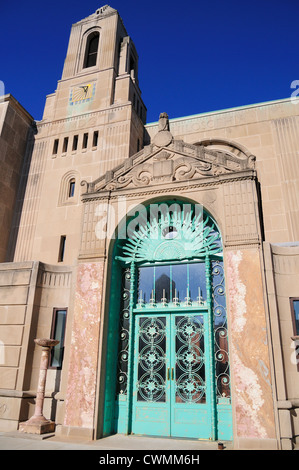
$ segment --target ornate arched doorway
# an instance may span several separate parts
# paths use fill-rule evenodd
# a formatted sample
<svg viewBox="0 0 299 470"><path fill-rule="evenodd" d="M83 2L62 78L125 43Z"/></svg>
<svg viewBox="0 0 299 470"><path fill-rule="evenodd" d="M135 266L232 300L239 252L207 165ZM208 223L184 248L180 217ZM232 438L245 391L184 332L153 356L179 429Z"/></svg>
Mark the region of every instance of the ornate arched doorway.
<svg viewBox="0 0 299 470"><path fill-rule="evenodd" d="M158 204L151 204L133 221L126 225L126 236L122 233L115 244L112 257L111 284L107 346L104 417L103 435L107 435L115 432L203 439L232 440L232 422L225 287L221 235L212 217L200 205L169 201Z"/></svg>

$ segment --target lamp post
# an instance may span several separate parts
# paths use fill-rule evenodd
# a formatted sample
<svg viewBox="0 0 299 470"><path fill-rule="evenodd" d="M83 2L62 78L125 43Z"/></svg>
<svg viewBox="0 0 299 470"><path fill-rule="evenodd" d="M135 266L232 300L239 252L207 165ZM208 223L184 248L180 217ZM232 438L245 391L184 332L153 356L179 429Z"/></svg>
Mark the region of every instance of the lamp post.
<svg viewBox="0 0 299 470"><path fill-rule="evenodd" d="M36 399L35 410L34 415L27 421L20 423L19 428L20 432L36 434L43 434L55 431L55 423L51 421L46 419L43 415L43 408L45 393L45 388L48 365L50 352L52 347L56 346L59 342L58 340L50 339L35 339L34 342L38 345L42 347L42 351L39 376Z"/></svg>

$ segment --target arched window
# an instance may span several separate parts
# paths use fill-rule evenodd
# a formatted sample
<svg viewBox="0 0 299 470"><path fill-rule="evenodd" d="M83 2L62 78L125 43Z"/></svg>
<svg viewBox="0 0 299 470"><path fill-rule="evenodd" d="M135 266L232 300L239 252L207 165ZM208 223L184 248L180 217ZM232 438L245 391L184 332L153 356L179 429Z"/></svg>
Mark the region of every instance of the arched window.
<svg viewBox="0 0 299 470"><path fill-rule="evenodd" d="M84 68L86 68L91 67L96 65L97 59L99 40L99 33L97 32L92 32L87 39L86 46L85 58L84 63Z"/></svg>
<svg viewBox="0 0 299 470"><path fill-rule="evenodd" d="M62 178L61 182L60 187L58 202L58 206L73 204L77 204L79 194L77 185L76 184L80 179L79 175L76 171L72 170L65 174Z"/></svg>
<svg viewBox="0 0 299 470"><path fill-rule="evenodd" d="M74 197L75 191L75 178L72 178L69 182L69 186L68 197Z"/></svg>

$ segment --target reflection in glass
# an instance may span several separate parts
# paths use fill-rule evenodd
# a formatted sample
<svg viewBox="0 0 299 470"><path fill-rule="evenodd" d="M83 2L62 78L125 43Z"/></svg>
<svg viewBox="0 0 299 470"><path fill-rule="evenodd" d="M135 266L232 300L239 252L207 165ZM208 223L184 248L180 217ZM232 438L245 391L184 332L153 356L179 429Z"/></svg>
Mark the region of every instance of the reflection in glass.
<svg viewBox="0 0 299 470"><path fill-rule="evenodd" d="M155 267L155 296L156 302L163 302L163 303L170 302L172 297L171 293L172 291L171 287L173 287L173 281L171 284L170 273L170 266L168 265L166 266L159 266ZM162 299L166 299L166 302L164 301Z"/></svg>
<svg viewBox="0 0 299 470"><path fill-rule="evenodd" d="M299 300L293 300L292 303L293 303L293 307L294 315L295 325L296 335L299 335Z"/></svg>
<svg viewBox="0 0 299 470"><path fill-rule="evenodd" d="M62 367L63 356L64 350L64 338L65 332L66 318L67 310L57 310L55 317L54 334L52 335L54 339L59 340L59 344L52 348L51 353L51 367L60 368Z"/></svg>
<svg viewBox="0 0 299 470"><path fill-rule="evenodd" d="M198 301L196 300L206 301L207 297L206 288L206 280L205 267L205 263L195 263L189 265L189 282L190 296L193 302ZM200 299L197 298L200 297Z"/></svg>
<svg viewBox="0 0 299 470"><path fill-rule="evenodd" d="M188 288L187 279L187 264L182 264L180 265L173 265L172 268L172 276L174 283L173 296L171 297L176 298L177 298L179 302L180 302L184 301L187 294L187 286Z"/></svg>
<svg viewBox="0 0 299 470"><path fill-rule="evenodd" d="M145 304L149 304L154 288L154 272L155 268L151 266L152 267L145 267L139 268L138 285L138 300L142 299Z"/></svg>
<svg viewBox="0 0 299 470"><path fill-rule="evenodd" d="M206 291L205 264L203 261L198 263L190 263L167 265L144 267L139 267L138 284L138 295L137 302L139 307L156 304L160 304L164 306L170 303L174 306L201 306L205 305L207 296Z"/></svg>

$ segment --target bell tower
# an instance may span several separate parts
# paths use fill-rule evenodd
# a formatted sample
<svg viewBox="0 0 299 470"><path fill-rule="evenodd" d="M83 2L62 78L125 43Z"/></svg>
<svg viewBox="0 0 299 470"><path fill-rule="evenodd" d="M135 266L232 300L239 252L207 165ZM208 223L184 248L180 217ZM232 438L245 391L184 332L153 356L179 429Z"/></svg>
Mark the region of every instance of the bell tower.
<svg viewBox="0 0 299 470"><path fill-rule="evenodd" d="M56 92L47 98L43 119L63 119L88 113L111 110L115 119L119 105L131 108L131 112L136 115L132 119L139 118L143 125L146 120L146 109L141 97L138 81L138 56L133 41L128 35L121 19L117 11L109 6L105 5L86 18L76 23L72 26L69 43L61 80L59 80ZM137 151L138 139L140 148L142 143L142 136L138 124L134 120L136 128L135 137L131 139L127 151L129 156ZM109 122L113 120L110 113Z"/></svg>
<svg viewBox="0 0 299 470"><path fill-rule="evenodd" d="M58 82L55 92L47 96L42 120L37 122L32 154L27 154L27 163L14 224L10 248L11 260L18 261L37 259L50 264L74 264L77 258L80 241L82 205L81 196L84 189L80 184L82 180L90 182L100 177L142 149L146 112L138 82L138 57L133 41L128 35L119 13L109 6L105 5L72 26L68 47L61 78ZM48 223L48 214L51 214L51 224Z"/></svg>

